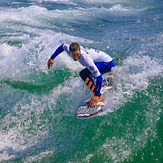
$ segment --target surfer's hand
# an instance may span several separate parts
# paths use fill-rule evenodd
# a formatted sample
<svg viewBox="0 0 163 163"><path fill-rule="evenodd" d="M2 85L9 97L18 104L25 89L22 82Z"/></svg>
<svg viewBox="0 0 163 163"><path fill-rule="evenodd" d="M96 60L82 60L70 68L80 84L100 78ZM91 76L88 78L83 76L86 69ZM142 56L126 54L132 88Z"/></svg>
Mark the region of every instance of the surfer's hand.
<svg viewBox="0 0 163 163"><path fill-rule="evenodd" d="M86 103L91 106L92 107L93 107L99 102L100 102L104 101L103 96L102 98L102 94L101 96L94 96L90 99L92 100L90 100Z"/></svg>
<svg viewBox="0 0 163 163"><path fill-rule="evenodd" d="M54 61L55 60L50 58L48 61L48 68L49 70L52 66L54 62Z"/></svg>

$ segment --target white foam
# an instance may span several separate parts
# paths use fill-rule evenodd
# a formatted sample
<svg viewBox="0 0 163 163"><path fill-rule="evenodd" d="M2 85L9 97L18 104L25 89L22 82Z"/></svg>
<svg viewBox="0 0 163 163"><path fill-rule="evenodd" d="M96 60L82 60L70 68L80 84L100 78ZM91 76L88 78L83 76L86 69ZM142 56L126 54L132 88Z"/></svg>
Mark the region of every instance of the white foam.
<svg viewBox="0 0 163 163"><path fill-rule="evenodd" d="M5 22L3 21L10 22L8 21L12 22L10 21L18 22L20 23L21 22L25 23L29 25L32 24L39 25L43 25L39 20L44 14L44 17L47 13L47 9L42 7L34 6L35 5L28 7L25 8L23 7L16 9L7 9L1 10L1 13L0 22ZM8 25L7 28L9 28Z"/></svg>
<svg viewBox="0 0 163 163"><path fill-rule="evenodd" d="M139 9L131 7L127 7L123 6L120 4L115 4L117 5L113 5L110 9L109 7L109 11L113 14L117 14L115 15L119 14L119 15L123 14L127 15L126 14L128 15L135 14L144 10L145 9Z"/></svg>
<svg viewBox="0 0 163 163"><path fill-rule="evenodd" d="M45 22L50 19L50 22L56 18L58 19L60 17L66 20L68 18L72 18L76 19L76 13L79 11L60 11L58 10L53 11L49 11L45 8L36 6L32 6L24 8L24 7L16 9L10 9L2 10L1 13L0 22L3 22L1 28L4 29L8 29L12 31L19 31L16 33L7 33L7 36L3 38L3 44L1 44L2 50L1 48L1 52L0 61L0 67L2 71L0 73L0 81L7 78L11 78L14 80L26 80L32 73L38 75L39 71L43 72L48 73L47 66L47 61L49 57L50 57L57 47L63 43L70 43L73 41L77 41L80 43L85 42L92 43L92 41L72 36L62 33L57 33L52 30L48 30L37 28L39 27L43 27L47 26L49 29L49 25ZM63 65L74 71L81 68L78 63L74 63L67 55L63 54L57 58L52 70L57 67L61 68ZM17 45L11 46L6 43L9 40L13 42L13 43L18 41L21 42ZM74 18L72 14L74 12Z"/></svg>
<svg viewBox="0 0 163 163"><path fill-rule="evenodd" d="M90 3L93 4L91 3L98 4L106 4L119 3L124 1L122 0L101 0L103 1L99 0L82 0L82 2Z"/></svg>
<svg viewBox="0 0 163 163"><path fill-rule="evenodd" d="M66 4L69 5L67 4L75 5L75 3L73 1L69 0L39 0L40 4L42 2L54 2L59 3Z"/></svg>
<svg viewBox="0 0 163 163"><path fill-rule="evenodd" d="M47 152L42 152L37 155L28 157L24 159L23 160L24 163L29 163L34 162L38 161L36 162L40 161L39 162L45 157L50 156L55 152L53 151L45 151Z"/></svg>
<svg viewBox="0 0 163 163"><path fill-rule="evenodd" d="M110 8L104 8L106 7L98 8L94 7L90 8L86 8L78 7L74 9L64 10L48 10L45 8L34 5L27 7L23 7L16 9L7 9L1 10L1 13L0 22L4 22L3 23L1 28L12 29L18 29L22 30L22 28L27 28L23 26L26 24L28 28L29 26L30 25L39 27L43 28L44 27L48 28L50 27L52 22L58 22L62 21L62 25L67 24L69 20L70 21L89 20L93 17L93 19L97 15L106 14L110 13L111 14L123 14L123 13L127 14L131 14L141 11L138 9L123 7L122 5L118 4L114 5ZM13 25L14 22L14 27Z"/></svg>
<svg viewBox="0 0 163 163"><path fill-rule="evenodd" d="M0 45L0 59L2 59L6 57L7 56L11 55L11 53L17 50L17 47L11 46L5 43L4 43Z"/></svg>
<svg viewBox="0 0 163 163"><path fill-rule="evenodd" d="M9 23L12 22L27 24L29 27L29 25L33 25L38 26L50 28L51 24L48 24L55 21L55 18L57 22L59 18L60 21L62 21L62 23L67 22L68 19L71 20L79 19L79 15L81 19L82 14L83 15L83 19L87 19L87 15L88 17L90 15L88 11L82 8L78 8L77 10L55 10L47 10L46 8L33 5L25 8L23 7L16 9L7 9L1 10L1 13L0 22L4 22L3 23L2 25L7 28L10 28ZM16 23L15 26L17 26ZM6 25L7 23L7 27Z"/></svg>
<svg viewBox="0 0 163 163"><path fill-rule="evenodd" d="M41 120L44 115L43 111L45 109L41 103L41 100L31 95L26 92L24 98L22 95L19 99L14 105L10 112L2 119L2 123L1 128L5 128L5 130L1 130L0 133L0 145L1 143L0 149L1 153L0 154L0 159L1 161L10 159L11 158L16 158L20 155L24 153L22 152L26 150L34 145L35 145L44 139L48 131L47 127L46 129L46 124L47 124L49 120L45 118ZM14 100L19 93L15 94L13 90L8 88L7 88L13 96L10 100Z"/></svg>
<svg viewBox="0 0 163 163"><path fill-rule="evenodd" d="M125 140L124 137L120 138L113 137L112 139L106 139L105 143L103 144L99 150L99 153L103 153L103 151L106 155L105 154L104 159L111 160L115 162L121 162L125 160L127 158L128 158L132 151L132 147L130 146L128 146L127 137Z"/></svg>
<svg viewBox="0 0 163 163"><path fill-rule="evenodd" d="M85 159L82 160L85 162L90 162L90 160L93 156L93 154L88 154Z"/></svg>
<svg viewBox="0 0 163 163"><path fill-rule="evenodd" d="M60 120L63 116L74 116L75 109L81 101L85 95L85 91L84 82L82 82L80 78L75 78L71 77L67 82L56 87L47 95L36 96L35 94L31 94L26 91L20 90L17 93L16 89L14 92L11 88L5 88L1 90L1 93L7 89L12 96L11 100L13 100L13 106L9 113L3 118L1 122L1 126L2 130L0 132L0 152L1 150L0 157L1 161L12 159L18 157L26 151L30 150L33 146L38 144L44 141L44 140L48 135L50 126L55 124L50 123L51 118L56 119L58 124ZM25 161L30 161L30 159L34 160L49 154L49 152L45 153L44 152L37 155L26 159ZM55 131L57 134L57 130L61 131L65 129L56 127ZM63 108L60 108L57 103L59 99L59 103L61 103ZM53 151L55 148L55 144L53 141ZM48 115L44 114L48 109ZM18 99L19 93L21 96ZM76 96L77 93L80 96ZM53 136L55 137L55 133Z"/></svg>
<svg viewBox="0 0 163 163"><path fill-rule="evenodd" d="M49 72L47 68L47 62L50 57L56 49L59 46L63 43L71 42L69 41L71 40L81 42L85 42L85 39L80 38L71 36L65 34L57 33L49 31L41 30L36 31L40 34L40 37L36 37L31 40L28 36L27 39L28 42L25 46L24 44L19 48L14 46L10 46L6 44L2 44L2 54L1 58L4 60L0 60L0 67L2 71L0 73L0 80L2 80L8 78L15 80L20 80L27 79L31 74L43 72L47 73ZM82 67L78 62L74 62L64 51L64 53L57 57L55 61L54 65L51 71L53 71L58 68L62 69L63 66L74 71L79 71ZM15 36L13 39L13 35L10 40L15 39L19 39L19 36Z"/></svg>
<svg viewBox="0 0 163 163"><path fill-rule="evenodd" d="M117 5L113 5L112 8L108 9L111 11L124 11L125 12L131 10L129 8L125 7L121 6L123 5L118 4Z"/></svg>
<svg viewBox="0 0 163 163"><path fill-rule="evenodd" d="M71 1L69 0L40 0L40 2L46 1L51 2L63 2L66 3Z"/></svg>
<svg viewBox="0 0 163 163"><path fill-rule="evenodd" d="M140 91L146 90L149 85L149 79L153 77L161 75L163 71L163 67L160 63L160 62L156 60L149 57L149 56L138 55L136 56L129 56L123 61L123 65L121 66L116 66L113 71L114 75L114 89L113 94L112 94L106 99L106 103L105 106L106 112L103 113L107 115L107 112L111 112L119 108L133 97L136 91L142 92Z"/></svg>

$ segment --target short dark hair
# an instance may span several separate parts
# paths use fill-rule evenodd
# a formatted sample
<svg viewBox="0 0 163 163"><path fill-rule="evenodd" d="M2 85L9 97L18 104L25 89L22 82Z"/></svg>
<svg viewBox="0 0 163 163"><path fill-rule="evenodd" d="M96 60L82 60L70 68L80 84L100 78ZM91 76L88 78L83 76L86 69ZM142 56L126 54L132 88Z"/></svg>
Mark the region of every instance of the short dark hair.
<svg viewBox="0 0 163 163"><path fill-rule="evenodd" d="M79 44L77 43L71 43L70 47L69 45L69 49L71 52L75 52L79 50L80 48Z"/></svg>

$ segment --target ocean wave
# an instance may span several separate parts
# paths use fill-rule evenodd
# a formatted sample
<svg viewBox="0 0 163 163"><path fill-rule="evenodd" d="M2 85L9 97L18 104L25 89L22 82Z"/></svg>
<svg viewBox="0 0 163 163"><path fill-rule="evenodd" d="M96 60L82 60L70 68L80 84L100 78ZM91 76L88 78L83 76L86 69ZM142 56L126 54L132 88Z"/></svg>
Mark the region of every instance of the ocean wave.
<svg viewBox="0 0 163 163"><path fill-rule="evenodd" d="M113 5L109 10L110 12L114 12L115 13L116 11L116 15L119 11L119 14L125 13L128 14L132 14L137 13L144 10L145 9L139 9L131 7L124 7L124 6L120 4L115 4L117 5Z"/></svg>
<svg viewBox="0 0 163 163"><path fill-rule="evenodd" d="M64 4L69 5L75 5L77 4L70 0L39 0L40 4L42 2L52 2Z"/></svg>
<svg viewBox="0 0 163 163"><path fill-rule="evenodd" d="M90 162L94 160L105 162L140 162L144 159L145 162L161 160L160 150L163 146L160 142L161 122L162 79L163 75L162 48L163 36L161 28L162 27L161 10L153 10L160 8L158 2L150 1L146 1L106 0L102 1L98 0L69 0L42 0L38 1L32 0L25 2L16 2L8 3L10 0L2 4L0 8L0 75L0 118L1 122L0 141L0 162L6 161L10 162L20 160L20 162L40 161L65 162ZM73 42L78 42L80 45L106 52L111 56L120 59L120 63L115 61L116 65L113 69L114 79L114 91L105 101L105 112L97 117L83 121L75 119L75 110L81 102L90 91L85 84L80 78L79 73L84 67L77 62L75 62L64 52L57 57L52 68L48 70L47 65L47 61L59 45ZM143 155L140 151L144 151Z"/></svg>

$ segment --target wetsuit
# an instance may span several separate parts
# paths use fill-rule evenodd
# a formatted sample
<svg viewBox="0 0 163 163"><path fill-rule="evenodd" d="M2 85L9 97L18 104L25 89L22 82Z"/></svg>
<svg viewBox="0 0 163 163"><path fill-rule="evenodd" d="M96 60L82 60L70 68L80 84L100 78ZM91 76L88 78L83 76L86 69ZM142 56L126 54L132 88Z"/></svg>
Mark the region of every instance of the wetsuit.
<svg viewBox="0 0 163 163"><path fill-rule="evenodd" d="M85 49L82 47L80 47L80 52L81 52L80 56L78 60L82 65L86 67L86 68L81 71L80 74L80 75L83 80L95 95L96 96L101 96L100 89L101 91L102 81L102 75L100 75L111 71L111 68L115 66L114 63L114 62L110 56L103 52L101 52L89 49ZM71 57L71 55L69 52L69 45L65 44L61 44L63 45L59 46L51 57L51 59L53 59L58 55L64 51L66 51L69 56ZM93 76L97 79L95 84L94 80L92 79L92 75Z"/></svg>

